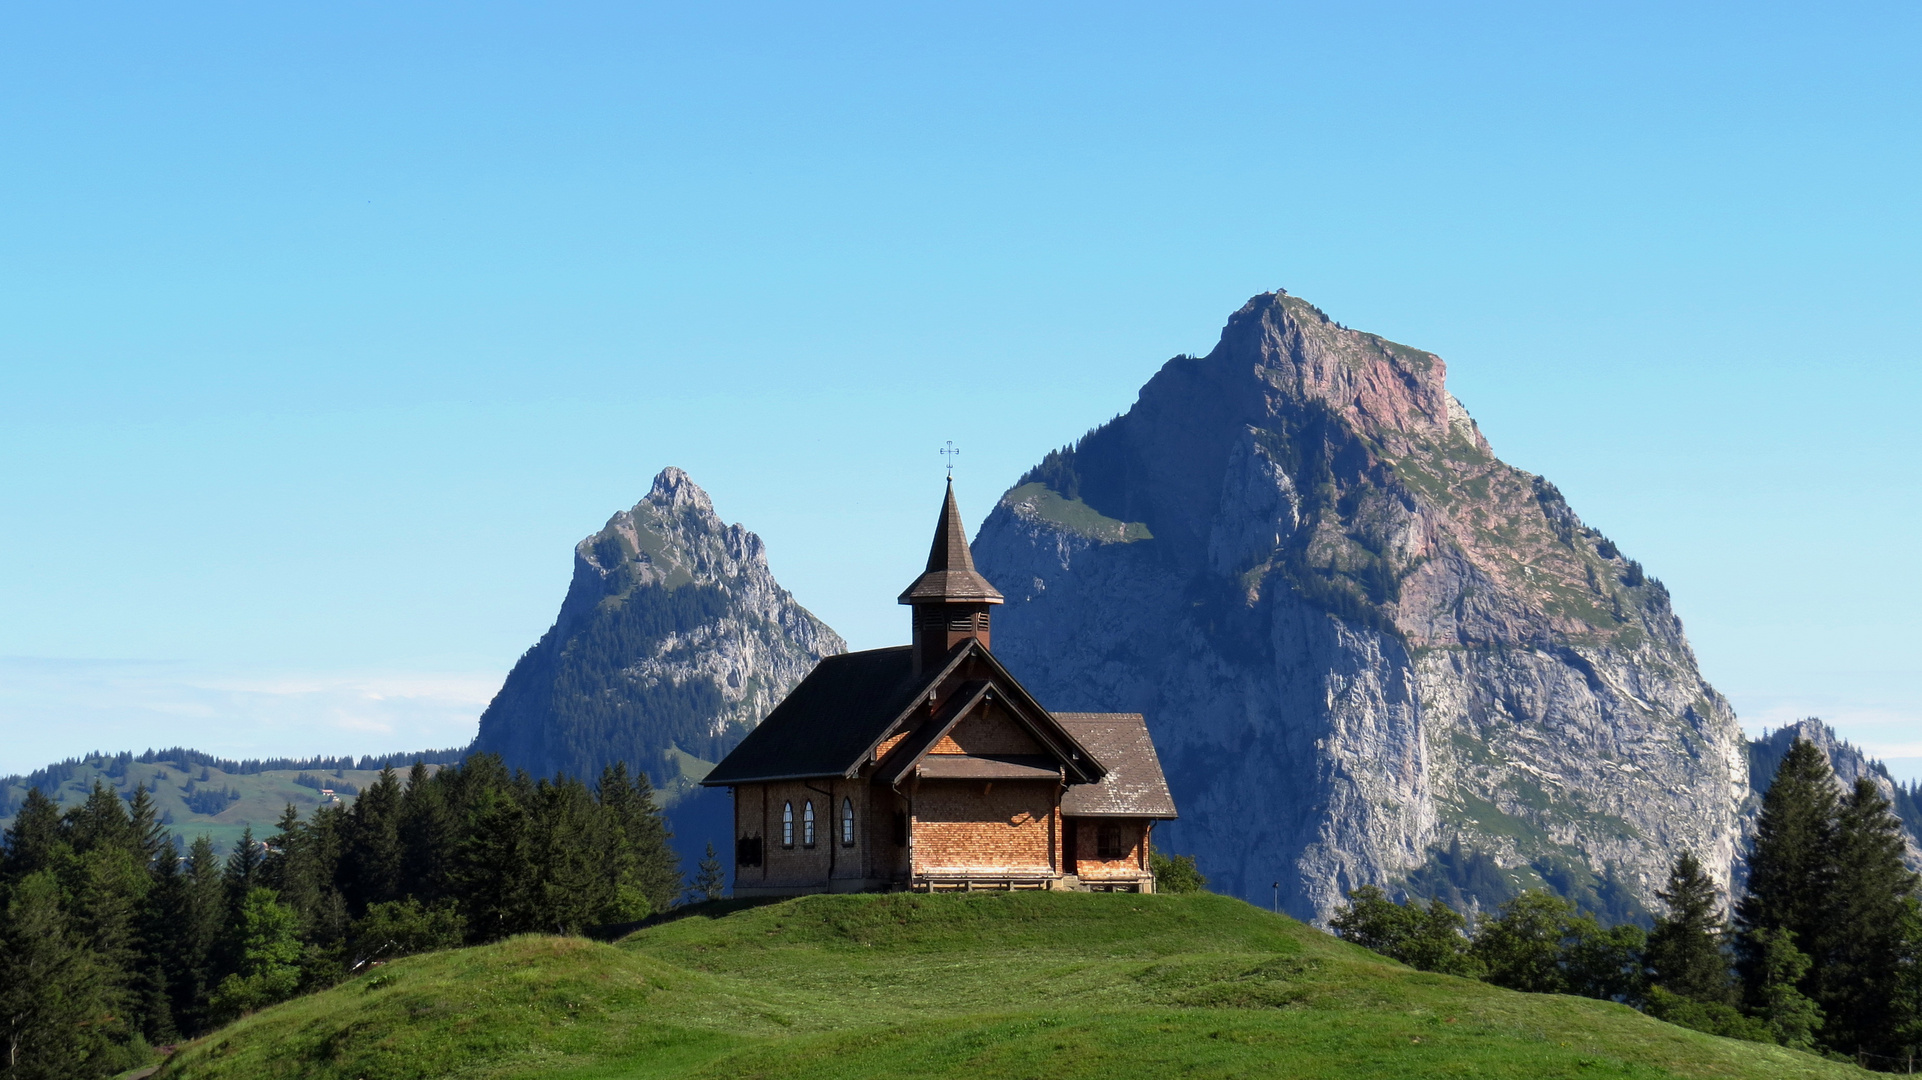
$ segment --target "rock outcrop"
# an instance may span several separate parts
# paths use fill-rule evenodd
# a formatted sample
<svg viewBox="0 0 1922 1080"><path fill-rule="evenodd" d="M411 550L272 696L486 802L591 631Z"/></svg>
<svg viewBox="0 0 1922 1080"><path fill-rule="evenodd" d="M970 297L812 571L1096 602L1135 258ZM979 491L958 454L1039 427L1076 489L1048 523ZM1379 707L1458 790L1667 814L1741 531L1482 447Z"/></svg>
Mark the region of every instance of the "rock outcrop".
<svg viewBox="0 0 1922 1080"><path fill-rule="evenodd" d="M771 577L761 539L741 526L722 523L707 494L679 469L670 467L658 474L647 496L575 546L573 579L554 625L519 661L482 717L473 751L501 753L509 765L545 776L561 771L596 779L604 765L620 761L648 772L671 804L798 683L821 657L846 650L841 638L801 606Z"/></svg>
<svg viewBox="0 0 1922 1080"><path fill-rule="evenodd" d="M1292 913L1323 919L1353 887L1370 883L1486 904L1517 888L1546 884L1613 918L1633 917L1652 901L1675 851L1693 849L1726 884L1737 857L1748 781L1745 741L1728 704L1701 676L1664 587L1577 517L1551 483L1501 462L1446 384L1440 357L1340 326L1305 301L1280 293L1257 296L1232 317L1211 354L1168 361L1128 412L1047 458L999 501L973 545L979 567L1009 598L995 616L996 653L1052 708L1146 713L1183 813L1160 842L1197 855L1218 889L1266 902L1275 881Z"/></svg>

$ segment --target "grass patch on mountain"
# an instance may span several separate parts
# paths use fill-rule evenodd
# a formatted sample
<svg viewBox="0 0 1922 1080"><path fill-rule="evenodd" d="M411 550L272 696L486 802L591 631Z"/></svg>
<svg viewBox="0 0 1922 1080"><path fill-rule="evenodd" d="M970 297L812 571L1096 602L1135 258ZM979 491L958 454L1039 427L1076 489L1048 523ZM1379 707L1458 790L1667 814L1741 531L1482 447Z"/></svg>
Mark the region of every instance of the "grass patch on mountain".
<svg viewBox="0 0 1922 1080"><path fill-rule="evenodd" d="M1486 984L1416 971L1240 901L1212 895L960 894L813 897L756 906L731 901L699 906L612 944L539 936L400 960L324 992L268 1009L181 1049L158 1074L159 1078L292 1077L393 1080L433 1077L945 1077L1283 1076L1312 1077L1843 1077L1860 1071L1782 1048L1722 1039L1671 1026L1617 1005L1579 998L1512 993Z"/></svg>

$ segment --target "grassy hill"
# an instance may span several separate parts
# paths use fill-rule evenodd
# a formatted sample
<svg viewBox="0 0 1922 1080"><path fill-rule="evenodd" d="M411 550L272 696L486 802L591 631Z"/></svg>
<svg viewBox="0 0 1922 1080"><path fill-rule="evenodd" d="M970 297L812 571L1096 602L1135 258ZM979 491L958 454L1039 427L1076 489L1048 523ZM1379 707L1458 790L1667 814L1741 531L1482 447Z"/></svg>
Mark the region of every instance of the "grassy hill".
<svg viewBox="0 0 1922 1080"><path fill-rule="evenodd" d="M198 835L208 834L220 852L230 851L250 825L259 839L269 836L288 803L297 807L304 818L324 803L321 788L333 789L346 804L379 777L379 769L324 768L255 769L251 763L167 759L143 762L126 755L89 755L29 776L0 777L0 830L9 826L30 785L53 780L50 796L64 808L83 802L97 780L125 797L131 797L137 785L150 789L160 819L184 845ZM304 775L320 781L319 788L295 782Z"/></svg>
<svg viewBox="0 0 1922 1080"><path fill-rule="evenodd" d="M1237 900L1213 895L955 894L811 897L764 906L717 902L611 943L539 936L400 960L319 994L260 1012L180 1050L155 1079L300 1077L381 1080L445 1077L649 1078L654 1077L1343 1077L1836 1077L1868 1074L1785 1049L1721 1039L1670 1026L1618 1005L1577 998L1513 993L1476 982L1417 972Z"/></svg>

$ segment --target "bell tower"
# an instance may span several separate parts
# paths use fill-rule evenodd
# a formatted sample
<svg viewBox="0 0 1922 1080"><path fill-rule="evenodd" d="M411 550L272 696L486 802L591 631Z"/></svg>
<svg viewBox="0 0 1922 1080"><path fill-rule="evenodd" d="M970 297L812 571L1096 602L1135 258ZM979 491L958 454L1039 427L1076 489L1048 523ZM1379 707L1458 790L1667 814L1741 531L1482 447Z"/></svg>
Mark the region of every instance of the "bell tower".
<svg viewBox="0 0 1922 1080"><path fill-rule="evenodd" d="M899 596L899 603L912 608L914 671L918 673L943 662L956 645L970 638L978 639L984 647L990 644L990 607L1004 603L1003 595L975 570L965 531L953 491L951 476L925 571Z"/></svg>

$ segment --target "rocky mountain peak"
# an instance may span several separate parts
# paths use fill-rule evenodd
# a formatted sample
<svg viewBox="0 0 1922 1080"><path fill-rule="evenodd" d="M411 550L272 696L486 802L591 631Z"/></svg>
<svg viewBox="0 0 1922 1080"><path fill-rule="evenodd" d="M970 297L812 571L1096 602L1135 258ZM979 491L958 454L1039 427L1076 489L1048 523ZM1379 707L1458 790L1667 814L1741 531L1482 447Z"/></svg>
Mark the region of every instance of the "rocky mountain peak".
<svg viewBox="0 0 1922 1080"><path fill-rule="evenodd" d="M1439 356L1339 325L1312 304L1280 290L1251 298L1229 321L1208 361L1245 370L1252 362L1258 379L1272 391L1296 402L1319 401L1347 421L1357 432L1378 440L1400 436L1434 440L1449 437L1452 421L1467 415L1445 390L1446 366ZM1276 403L1266 402L1264 412L1273 413Z"/></svg>
<svg viewBox="0 0 1922 1080"><path fill-rule="evenodd" d="M844 641L797 602L769 573L763 540L739 524L723 523L707 494L684 471L669 466L655 477L646 496L575 546L573 578L554 625L518 663L481 719L475 751L502 753L510 764L541 774L564 771L596 778L602 766L620 760L645 771L674 798L765 715L823 656L845 651Z"/></svg>
<svg viewBox="0 0 1922 1080"><path fill-rule="evenodd" d="M1727 703L1701 676L1662 585L1574 513L1551 483L1499 460L1446 385L1446 366L1437 355L1342 326L1305 301L1279 292L1256 296L1233 315L1208 356L1173 358L1144 386L1130 411L1048 456L1002 498L973 544L980 570L1007 594L997 620L996 651L1053 708L1145 712L1185 813L1169 839L1196 852L1225 887L1251 897L1271 881L1298 882L1294 911L1323 916L1354 885L1371 883L1497 903L1504 888L1549 884L1597 910L1632 916L1652 901L1673 850L1692 849L1727 880L1735 865L1747 781L1744 740Z"/></svg>
<svg viewBox="0 0 1922 1080"><path fill-rule="evenodd" d="M707 493L701 488L682 470L673 466L667 466L655 477L645 501L663 509L676 509L688 507L699 513L710 515L714 512L712 503Z"/></svg>

